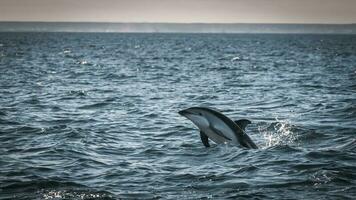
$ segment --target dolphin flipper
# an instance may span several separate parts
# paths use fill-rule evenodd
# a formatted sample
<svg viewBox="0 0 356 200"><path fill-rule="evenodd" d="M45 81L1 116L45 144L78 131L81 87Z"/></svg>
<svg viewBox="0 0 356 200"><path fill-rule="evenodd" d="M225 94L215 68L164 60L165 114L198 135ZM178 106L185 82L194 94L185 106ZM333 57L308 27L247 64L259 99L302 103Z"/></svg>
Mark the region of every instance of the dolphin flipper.
<svg viewBox="0 0 356 200"><path fill-rule="evenodd" d="M249 124L251 124L251 121L246 119L242 119L238 120L233 121L244 131L245 131L246 126Z"/></svg>
<svg viewBox="0 0 356 200"><path fill-rule="evenodd" d="M203 143L205 147L210 147L209 140L208 141L208 136L202 131L200 131L200 135L202 142Z"/></svg>

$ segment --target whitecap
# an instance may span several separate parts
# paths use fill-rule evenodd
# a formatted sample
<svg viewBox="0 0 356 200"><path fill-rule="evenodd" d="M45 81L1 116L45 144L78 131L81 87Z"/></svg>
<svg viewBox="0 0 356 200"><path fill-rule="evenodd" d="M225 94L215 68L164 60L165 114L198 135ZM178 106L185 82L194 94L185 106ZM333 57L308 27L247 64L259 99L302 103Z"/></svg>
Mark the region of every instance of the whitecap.
<svg viewBox="0 0 356 200"><path fill-rule="evenodd" d="M230 60L233 61L239 61L243 59L238 56L235 57Z"/></svg>

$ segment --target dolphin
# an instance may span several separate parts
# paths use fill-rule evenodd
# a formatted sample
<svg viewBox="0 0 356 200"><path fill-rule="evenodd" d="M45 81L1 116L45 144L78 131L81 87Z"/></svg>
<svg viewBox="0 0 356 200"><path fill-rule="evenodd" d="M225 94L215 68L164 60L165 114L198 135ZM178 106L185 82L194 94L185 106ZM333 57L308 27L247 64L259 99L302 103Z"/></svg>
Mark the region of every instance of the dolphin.
<svg viewBox="0 0 356 200"><path fill-rule="evenodd" d="M242 147L249 148L257 149L258 147L244 131L246 126L251 123L249 120L245 119L234 121L229 118L220 112L210 108L204 107L192 107L187 109L179 111L178 113L192 121L200 130L200 135L202 142L206 148L210 146L208 138L218 144L223 143L229 143L238 145Z"/></svg>

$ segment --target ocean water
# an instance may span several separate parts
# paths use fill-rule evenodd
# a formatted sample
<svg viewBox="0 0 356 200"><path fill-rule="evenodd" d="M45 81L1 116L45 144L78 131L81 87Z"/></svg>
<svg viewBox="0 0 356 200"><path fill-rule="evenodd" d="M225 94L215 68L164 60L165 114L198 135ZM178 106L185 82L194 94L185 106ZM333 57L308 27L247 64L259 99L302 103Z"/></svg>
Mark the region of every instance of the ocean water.
<svg viewBox="0 0 356 200"><path fill-rule="evenodd" d="M356 35L350 35L178 34L55 33L0 33L0 199L272 199L354 199L356 192ZM253 150L223 144L205 148L201 142L197 128L188 120L176 112L192 106L206 106L216 108L232 119L246 118L252 121L246 131L260 148Z"/></svg>

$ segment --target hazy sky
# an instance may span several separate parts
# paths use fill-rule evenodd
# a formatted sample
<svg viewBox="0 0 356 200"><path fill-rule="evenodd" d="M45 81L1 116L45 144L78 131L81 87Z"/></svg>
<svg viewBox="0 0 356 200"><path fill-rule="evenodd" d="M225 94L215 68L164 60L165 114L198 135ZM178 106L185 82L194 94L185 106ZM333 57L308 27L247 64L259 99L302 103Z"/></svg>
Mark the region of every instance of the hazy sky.
<svg viewBox="0 0 356 200"><path fill-rule="evenodd" d="M356 23L356 0L0 0L0 21L74 21L117 22L180 22L187 23L192 22L215 23Z"/></svg>

